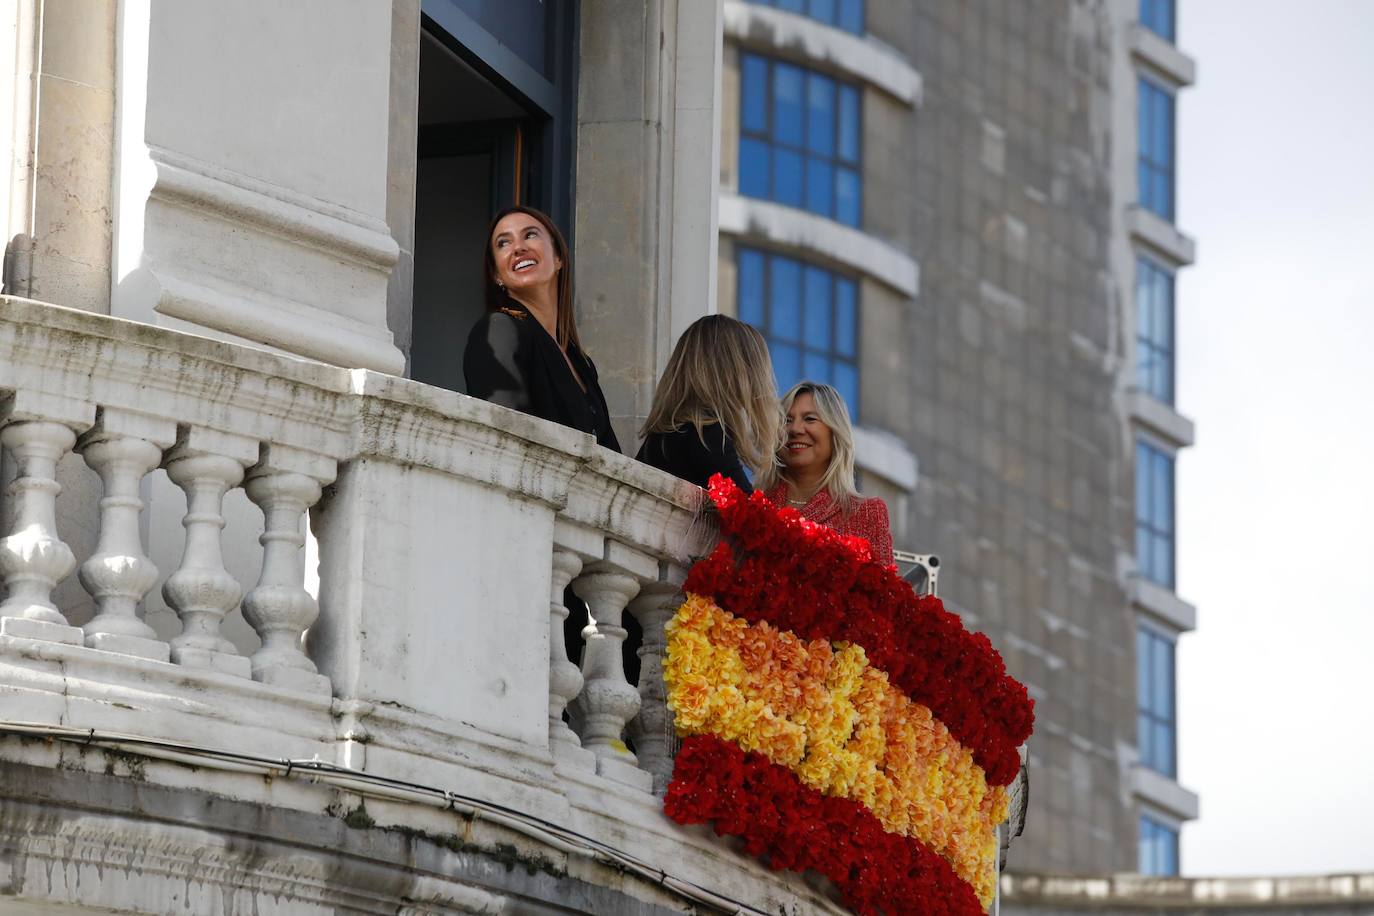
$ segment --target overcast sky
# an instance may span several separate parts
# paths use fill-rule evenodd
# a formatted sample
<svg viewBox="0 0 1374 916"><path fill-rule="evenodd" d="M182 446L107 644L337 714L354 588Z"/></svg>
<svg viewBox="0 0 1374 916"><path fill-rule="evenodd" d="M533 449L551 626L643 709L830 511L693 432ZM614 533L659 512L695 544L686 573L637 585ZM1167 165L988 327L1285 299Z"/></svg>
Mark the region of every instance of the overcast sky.
<svg viewBox="0 0 1374 916"><path fill-rule="evenodd" d="M1183 873L1230 875L1374 871L1374 554L1374 256L1374 0L1179 0L1179 45L1199 62L1199 81L1180 96L1178 225L1198 240L1198 264L1179 274L1179 406L1198 423L1197 445L1179 460L1179 593L1199 607L1199 630L1180 641L1180 778L1201 795L1202 817L1183 831Z"/></svg>

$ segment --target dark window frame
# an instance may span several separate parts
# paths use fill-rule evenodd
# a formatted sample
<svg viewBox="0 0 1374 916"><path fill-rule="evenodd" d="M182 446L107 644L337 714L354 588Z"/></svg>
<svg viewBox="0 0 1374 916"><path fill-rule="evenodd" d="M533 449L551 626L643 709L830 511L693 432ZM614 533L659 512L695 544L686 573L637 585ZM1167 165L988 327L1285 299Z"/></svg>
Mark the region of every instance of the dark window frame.
<svg viewBox="0 0 1374 916"><path fill-rule="evenodd" d="M742 195L771 201L819 215L854 228L862 228L864 212L863 200L864 110L862 86L794 62L745 50L740 56L739 141L739 188ZM801 126L801 143L795 144L777 139L776 112L776 75L779 66L794 67L802 73ZM834 92L834 121L833 152L828 154L811 149L808 143L810 111L806 98L806 88L810 79L824 80L832 85ZM765 127L761 130L747 127L745 101L750 60L760 61L765 65L764 108ZM802 159L801 202L795 203L784 199L779 192L775 162L778 150L793 154ZM765 145L768 155L767 195L762 196L746 191L744 187L746 144L751 141ZM832 169L829 211L812 208L806 204L813 160ZM854 154L852 159L842 158L843 140L841 110L841 98L845 91L853 93L855 103ZM838 191L841 169L853 173L857 184L854 216L852 221L840 217Z"/></svg>
<svg viewBox="0 0 1374 916"><path fill-rule="evenodd" d="M860 414L862 378L860 357L862 325L861 283L858 278L794 256L767 248L737 243L735 250L736 276L736 315L745 321L743 305L744 270L740 266L745 255L756 255L762 259L761 314L758 323L749 322L762 333L772 352L775 345L797 348L802 369L798 378L834 384L833 372L827 377L814 377L804 371L806 355L811 354L832 363L844 363L853 369L854 387L852 399L846 399L853 423L858 423ZM777 260L784 260L796 265L799 271L799 291L802 299L797 304L798 326L795 336L791 339L772 333L773 263ZM805 333L805 277L807 268L825 272L830 277L829 308L829 335L824 347L819 347L807 339ZM853 290L853 353L846 355L838 349L839 327L838 291L842 282L850 284ZM796 382L789 382L785 388L774 370L780 394Z"/></svg>
<svg viewBox="0 0 1374 916"><path fill-rule="evenodd" d="M448 51L505 92L530 115L518 125L519 173L509 191L504 185L496 203L497 209L517 202L538 207L548 213L561 228L570 247L574 245L574 203L576 180L576 110L579 78L580 0L570 0L545 6L545 59L542 71L517 54L469 14L461 0L421 0L421 28L437 39Z"/></svg>
<svg viewBox="0 0 1374 916"><path fill-rule="evenodd" d="M1175 218L1177 178L1176 170L1177 152L1177 120L1176 97L1168 87L1157 81L1143 75L1138 77L1137 90L1137 192L1140 205L1172 223ZM1159 130L1167 130L1167 137L1156 149L1155 135Z"/></svg>
<svg viewBox="0 0 1374 916"><path fill-rule="evenodd" d="M1160 876L1176 876L1179 872L1179 830L1148 814L1141 814L1139 818L1138 857L1138 869L1141 874ZM1165 846L1165 857L1169 860L1156 862L1154 853L1156 840L1162 840Z"/></svg>
<svg viewBox="0 0 1374 916"><path fill-rule="evenodd" d="M1142 391L1164 404L1173 406L1175 397L1176 370L1175 273L1151 257L1137 254L1136 271L1136 345L1137 383ZM1157 311L1163 308L1163 317Z"/></svg>
<svg viewBox="0 0 1374 916"><path fill-rule="evenodd" d="M1168 777L1177 778L1177 707L1176 646L1173 640L1146 626L1138 625L1136 643L1137 741L1141 765ZM1166 699L1159 703L1161 695Z"/></svg>
<svg viewBox="0 0 1374 916"><path fill-rule="evenodd" d="M1169 589L1174 588L1176 579L1176 472L1174 455L1144 439L1137 439L1135 455L1136 486L1135 503L1136 556L1140 575L1152 582ZM1163 476L1168 493L1157 493L1160 468L1167 469ZM1161 505L1168 505L1164 513L1157 511ZM1161 514L1167 514L1167 520L1159 518Z"/></svg>
<svg viewBox="0 0 1374 916"><path fill-rule="evenodd" d="M1170 43L1177 43L1177 5L1175 0L1140 0L1138 16L1140 24Z"/></svg>

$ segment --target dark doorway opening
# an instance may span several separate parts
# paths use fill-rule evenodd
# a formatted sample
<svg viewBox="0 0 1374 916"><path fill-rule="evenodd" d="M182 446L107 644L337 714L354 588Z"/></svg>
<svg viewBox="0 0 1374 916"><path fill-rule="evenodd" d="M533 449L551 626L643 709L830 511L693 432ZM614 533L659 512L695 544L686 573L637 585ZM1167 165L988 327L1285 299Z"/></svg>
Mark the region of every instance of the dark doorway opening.
<svg viewBox="0 0 1374 916"><path fill-rule="evenodd" d="M483 313L482 276L486 228L494 213L514 203L531 205L548 211L571 241L572 152L575 92L576 3L545 3L538 0L423 0L419 85L414 271L410 373L412 379L463 392L462 353L470 329Z"/></svg>

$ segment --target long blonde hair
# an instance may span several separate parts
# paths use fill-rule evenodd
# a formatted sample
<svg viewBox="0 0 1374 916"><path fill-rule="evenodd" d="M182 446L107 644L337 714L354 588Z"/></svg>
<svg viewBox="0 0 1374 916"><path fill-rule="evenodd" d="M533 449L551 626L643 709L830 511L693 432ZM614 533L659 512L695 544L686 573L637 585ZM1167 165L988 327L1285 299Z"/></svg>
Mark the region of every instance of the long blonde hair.
<svg viewBox="0 0 1374 916"><path fill-rule="evenodd" d="M703 427L717 422L733 443L741 459L757 475L773 467L781 435L781 417L776 399L772 365L765 339L755 328L724 315L709 315L695 321L678 339L656 390L650 411L640 435L669 433L690 423L704 442Z"/></svg>
<svg viewBox="0 0 1374 916"><path fill-rule="evenodd" d="M836 389L827 384L811 381L802 381L792 387L781 399L781 412L784 416L791 411L797 396L809 392L815 401L817 415L832 433L832 451L830 463L821 481L820 489L826 490L846 517L852 512L861 498L855 486L855 453L853 432L848 410L843 398ZM760 490L769 491L786 479L786 467L778 461L759 475L758 485Z"/></svg>

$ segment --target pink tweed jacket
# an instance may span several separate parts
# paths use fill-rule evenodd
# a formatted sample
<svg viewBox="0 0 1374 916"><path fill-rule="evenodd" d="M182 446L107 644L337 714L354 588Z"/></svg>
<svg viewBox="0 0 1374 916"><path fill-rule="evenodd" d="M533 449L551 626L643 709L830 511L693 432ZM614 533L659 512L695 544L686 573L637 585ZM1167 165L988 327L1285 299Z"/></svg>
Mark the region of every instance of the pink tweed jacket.
<svg viewBox="0 0 1374 916"><path fill-rule="evenodd" d="M861 537L870 543L874 559L887 566L894 566L893 545L888 509L881 498L862 498L848 517L844 517L840 506L826 490L820 490L798 511L804 519L833 528L843 534ZM786 484L780 484L765 494L775 505L787 507Z"/></svg>

